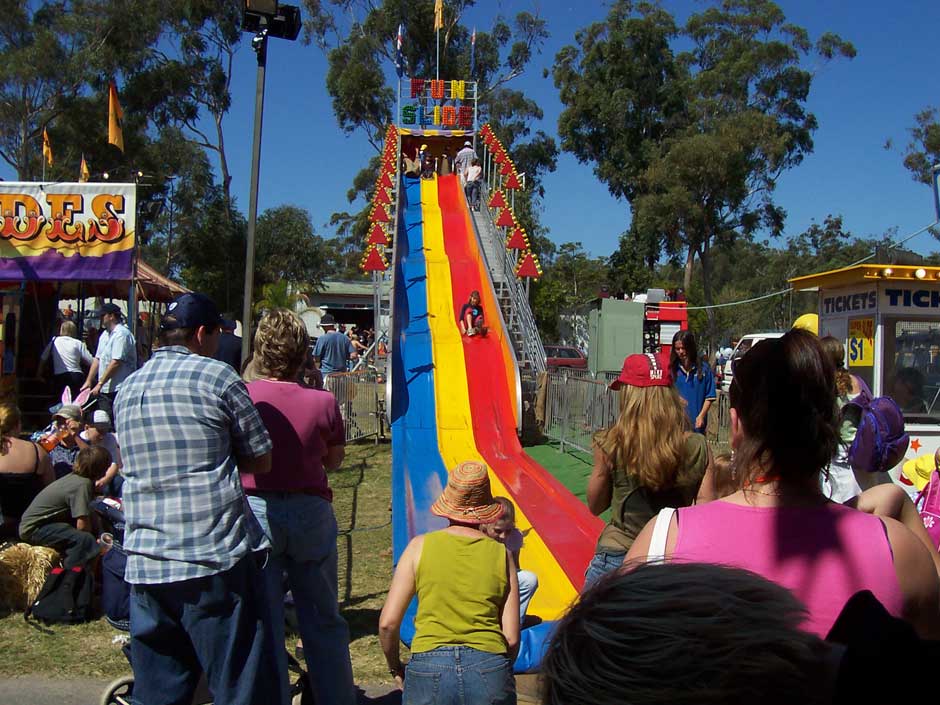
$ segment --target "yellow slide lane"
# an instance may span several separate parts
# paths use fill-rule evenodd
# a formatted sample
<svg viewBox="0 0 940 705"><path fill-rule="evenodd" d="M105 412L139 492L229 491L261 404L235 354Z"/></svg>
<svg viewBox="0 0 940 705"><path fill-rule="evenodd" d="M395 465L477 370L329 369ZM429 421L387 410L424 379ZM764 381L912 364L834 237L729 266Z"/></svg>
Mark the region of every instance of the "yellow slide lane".
<svg viewBox="0 0 940 705"><path fill-rule="evenodd" d="M429 320L434 371L434 382L439 448L446 467L450 470L462 461L471 460L485 462L475 445L462 338L455 318L450 265L445 251L441 212L438 201L437 178L422 181L421 190ZM529 613L547 620L559 618L578 593L518 505L516 511L516 525L525 537L525 545L520 559L524 567L537 573L540 585L529 607ZM496 476L490 471L490 479L494 495L510 496Z"/></svg>

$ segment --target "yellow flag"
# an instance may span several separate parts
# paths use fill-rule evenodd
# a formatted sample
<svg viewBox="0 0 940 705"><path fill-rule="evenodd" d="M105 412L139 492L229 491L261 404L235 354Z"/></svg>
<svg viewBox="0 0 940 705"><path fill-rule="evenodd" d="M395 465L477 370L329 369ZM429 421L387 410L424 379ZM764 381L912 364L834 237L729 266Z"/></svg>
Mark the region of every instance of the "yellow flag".
<svg viewBox="0 0 940 705"><path fill-rule="evenodd" d="M47 131L44 127L43 132L43 136L42 153L49 166L53 166L53 156L50 139Z"/></svg>
<svg viewBox="0 0 940 705"><path fill-rule="evenodd" d="M90 171L87 164L83 153L81 160L79 182L82 183L88 182L90 177Z"/></svg>
<svg viewBox="0 0 940 705"><path fill-rule="evenodd" d="M109 111L108 142L124 152L123 127L123 111L119 103L116 85L112 79L109 88Z"/></svg>
<svg viewBox="0 0 940 705"><path fill-rule="evenodd" d="M434 21L434 29L437 30L443 29L444 24L443 21L443 0L435 0Z"/></svg>

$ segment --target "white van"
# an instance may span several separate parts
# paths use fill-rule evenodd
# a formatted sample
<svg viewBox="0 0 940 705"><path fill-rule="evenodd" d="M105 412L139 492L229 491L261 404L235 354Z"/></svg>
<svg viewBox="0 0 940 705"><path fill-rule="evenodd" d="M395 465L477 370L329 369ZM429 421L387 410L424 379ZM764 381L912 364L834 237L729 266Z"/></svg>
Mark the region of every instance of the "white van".
<svg viewBox="0 0 940 705"><path fill-rule="evenodd" d="M724 366L721 387L724 392L729 392L733 374L733 363L759 342L763 340L779 338L783 336L784 332L766 332L746 335L741 338Z"/></svg>

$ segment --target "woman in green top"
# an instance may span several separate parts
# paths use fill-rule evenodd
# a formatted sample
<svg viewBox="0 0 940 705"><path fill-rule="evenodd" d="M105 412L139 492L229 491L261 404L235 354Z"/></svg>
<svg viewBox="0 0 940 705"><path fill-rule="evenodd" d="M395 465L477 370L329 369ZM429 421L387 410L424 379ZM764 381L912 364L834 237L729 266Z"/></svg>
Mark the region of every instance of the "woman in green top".
<svg viewBox="0 0 940 705"><path fill-rule="evenodd" d="M626 357L620 377L609 386L611 390L620 390L620 415L612 428L597 433L594 438L594 464L587 491L588 506L596 516L611 508L611 519L601 533L594 556L585 574L585 586L622 564L625 556L639 532L664 507L685 507L697 501L714 499L710 452L703 435L690 432L690 424L680 396L672 384L670 367L666 358L652 354L637 354Z"/></svg>
<svg viewBox="0 0 940 705"><path fill-rule="evenodd" d="M401 555L379 621L379 637L391 673L403 691L403 705L422 703L477 705L510 705L517 703L512 668L519 642L519 597L515 562L505 546L482 533L479 525L499 519L503 506L493 501L486 465L471 461L461 463L450 475L445 490L431 508L432 513L450 520L447 528L414 537ZM406 610L416 593L418 600L411 660L405 670L400 659L399 631Z"/></svg>

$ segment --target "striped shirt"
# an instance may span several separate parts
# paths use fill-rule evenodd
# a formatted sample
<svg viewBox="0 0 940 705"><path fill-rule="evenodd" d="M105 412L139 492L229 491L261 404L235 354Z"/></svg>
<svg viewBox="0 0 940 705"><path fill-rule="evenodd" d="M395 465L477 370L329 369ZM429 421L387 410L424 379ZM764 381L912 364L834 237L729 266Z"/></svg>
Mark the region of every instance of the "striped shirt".
<svg viewBox="0 0 940 705"><path fill-rule="evenodd" d="M124 458L124 507L126 515L125 548L128 554L126 578L132 584L162 584L212 575L229 569L250 552L269 546L246 502L234 456L259 457L271 450L271 440L243 382L229 365L194 353L181 346L170 346L156 350L150 362L122 383L115 404L116 429Z"/></svg>

